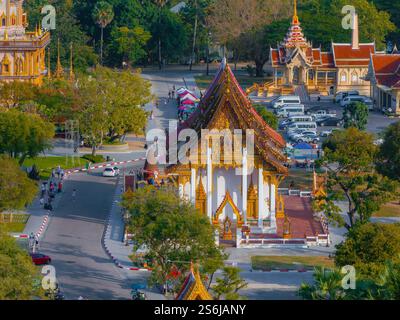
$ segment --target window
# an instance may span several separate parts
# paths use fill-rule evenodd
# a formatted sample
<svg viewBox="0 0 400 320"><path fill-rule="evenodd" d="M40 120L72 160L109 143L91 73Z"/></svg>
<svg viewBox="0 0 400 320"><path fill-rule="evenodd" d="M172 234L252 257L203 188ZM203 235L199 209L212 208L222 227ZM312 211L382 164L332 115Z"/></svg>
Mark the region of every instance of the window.
<svg viewBox="0 0 400 320"><path fill-rule="evenodd" d="M342 73L341 71L340 78L340 82L342 83L346 83L347 81L347 73L343 71Z"/></svg>
<svg viewBox="0 0 400 320"><path fill-rule="evenodd" d="M358 75L356 71L354 71L351 76L351 81L353 84L357 84L359 79Z"/></svg>

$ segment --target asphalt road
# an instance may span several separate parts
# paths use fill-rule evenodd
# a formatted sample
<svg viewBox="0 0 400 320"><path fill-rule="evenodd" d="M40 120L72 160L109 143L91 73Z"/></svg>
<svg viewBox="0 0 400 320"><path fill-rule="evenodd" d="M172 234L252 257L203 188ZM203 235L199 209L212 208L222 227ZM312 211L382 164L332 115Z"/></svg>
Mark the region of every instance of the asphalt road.
<svg viewBox="0 0 400 320"><path fill-rule="evenodd" d="M117 181L117 178L104 178L99 173L87 174L82 173L70 176L64 185L64 191L57 208L54 212L47 230L41 244L41 251L51 256L53 265L56 269L56 276L67 299L76 299L80 296L89 299L130 299L130 282L126 281L125 271L116 267L103 249L101 239L104 231L106 219L111 207ZM76 199L72 197L73 188L77 190Z"/></svg>

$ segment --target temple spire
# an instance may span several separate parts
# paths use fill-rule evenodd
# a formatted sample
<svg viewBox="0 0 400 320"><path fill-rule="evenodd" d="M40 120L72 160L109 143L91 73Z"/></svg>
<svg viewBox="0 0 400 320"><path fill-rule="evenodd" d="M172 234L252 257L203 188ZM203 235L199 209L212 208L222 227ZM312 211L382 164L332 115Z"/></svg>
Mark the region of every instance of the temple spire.
<svg viewBox="0 0 400 320"><path fill-rule="evenodd" d="M48 48L48 68L47 73L48 71L47 75L50 80L51 78L51 67L50 52L50 48Z"/></svg>
<svg viewBox="0 0 400 320"><path fill-rule="evenodd" d="M55 76L58 80L60 78L64 75L64 71L63 68L61 64L60 55L60 41L58 37L58 53L57 62L57 66L55 74Z"/></svg>
<svg viewBox="0 0 400 320"><path fill-rule="evenodd" d="M295 24L299 24L299 19L297 13L297 0L294 0L294 11L292 23Z"/></svg>

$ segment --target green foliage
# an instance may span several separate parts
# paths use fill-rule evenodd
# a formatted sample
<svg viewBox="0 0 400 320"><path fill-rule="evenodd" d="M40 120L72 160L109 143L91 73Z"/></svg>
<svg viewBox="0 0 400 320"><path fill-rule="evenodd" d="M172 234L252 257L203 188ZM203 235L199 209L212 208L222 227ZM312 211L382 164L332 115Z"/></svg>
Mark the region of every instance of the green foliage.
<svg viewBox="0 0 400 320"><path fill-rule="evenodd" d="M0 153L5 153L14 158L19 158L20 163L21 165L27 156L32 157L32 158L51 147L50 140L54 135L54 127L52 124L45 121L39 116L34 114L29 114L13 110L10 111L1 113L0 122Z"/></svg>
<svg viewBox="0 0 400 320"><path fill-rule="evenodd" d="M101 163L105 162L105 160L104 156L100 155L96 155L94 156L91 154L86 154L82 156L82 158L87 160L92 163Z"/></svg>
<svg viewBox="0 0 400 320"><path fill-rule="evenodd" d="M345 107L343 113L344 127L347 128L354 127L360 130L365 130L367 126L369 113L367 105L363 103L359 102L353 102Z"/></svg>
<svg viewBox="0 0 400 320"><path fill-rule="evenodd" d="M400 224L387 224L369 223L353 229L347 234L346 240L337 246L335 257L335 264L338 266L351 265L355 267L358 275L362 277L377 280L385 272L385 263L389 260L398 263L400 262Z"/></svg>
<svg viewBox="0 0 400 320"><path fill-rule="evenodd" d="M76 120L79 120L80 129L87 143L91 145L93 155L95 155L96 150L107 138L109 142L119 139L129 132L136 134L141 134L146 126L147 118L147 114L143 107L147 103L152 99L150 88L150 83L142 78L139 72L124 71L120 72L98 66L90 76L82 76L79 80L79 86L76 93L79 101L79 108L75 113Z"/></svg>
<svg viewBox="0 0 400 320"><path fill-rule="evenodd" d="M146 56L145 46L151 37L150 33L146 31L141 27L138 26L131 29L127 27L121 27L113 29L111 35L113 39L112 45L116 48L113 48L118 54L122 56L124 62L135 63Z"/></svg>
<svg viewBox="0 0 400 320"><path fill-rule="evenodd" d="M21 170L15 160L0 155L0 212L7 209L21 209L31 203L36 195L37 191L37 186L33 181L29 179L26 173Z"/></svg>
<svg viewBox="0 0 400 320"><path fill-rule="evenodd" d="M0 300L28 300L39 294L37 286L34 283L39 281L35 268L29 255L19 247L14 238L10 237L0 229Z"/></svg>
<svg viewBox="0 0 400 320"><path fill-rule="evenodd" d="M238 291L247 287L247 283L241 278L240 273L240 268L234 267L230 267L226 266L221 270L223 271L222 278L217 278L216 283L212 288L217 300L224 298L224 300L239 300L244 299L239 295Z"/></svg>
<svg viewBox="0 0 400 320"><path fill-rule="evenodd" d="M400 181L400 121L392 125L387 128L384 133L384 141L380 148L378 156L377 170L382 174L390 178L395 179Z"/></svg>
<svg viewBox="0 0 400 320"><path fill-rule="evenodd" d="M387 34L395 30L395 26L390 20L390 16L387 12L378 10L372 1L364 0L324 0L320 1L308 0L302 2L299 8L299 17L306 36L310 40L316 45L321 45L325 50L329 50L331 46L331 41L339 43L349 43L351 38L351 30L346 30L341 27L342 20L344 16L341 12L342 8L346 5L354 5L359 16L360 34L360 42L371 42L375 41L379 51L385 48L385 38Z"/></svg>
<svg viewBox="0 0 400 320"><path fill-rule="evenodd" d="M200 265L205 273L212 274L218 269L222 267L225 256L221 250L215 245L214 236L214 230L207 217L202 215L189 203L181 200L174 190L168 190L164 189L158 190L152 187L146 187L133 193L129 192L124 195L122 204L131 214L129 229L134 236L135 242L134 251L143 246L147 248L145 259L149 261L153 269L150 282L154 284L164 284L169 278L172 267L176 265L184 276L190 267L190 262L194 262Z"/></svg>
<svg viewBox="0 0 400 320"><path fill-rule="evenodd" d="M350 128L343 131L337 131L325 141L323 145L324 151L324 157L317 164L322 168L327 170L327 196L318 200L324 200L324 203L317 209L323 212L331 222L334 222L349 229L353 227L358 223L367 223L373 213L379 211L380 207L384 204L395 198L397 190L397 184L385 177L381 176L375 172L374 164L376 159L377 149L373 142L374 137L370 134L359 130L355 128ZM349 223L346 222L340 214L341 210L335 203L339 200L345 200L348 206L346 212L349 219Z"/></svg>
<svg viewBox="0 0 400 320"><path fill-rule="evenodd" d="M278 129L279 121L277 116L273 113L267 110L265 106L261 105L255 105L255 108L258 113L268 125L272 128L276 130Z"/></svg>
<svg viewBox="0 0 400 320"><path fill-rule="evenodd" d="M33 0L31 1L25 1L24 4L25 10L28 16L30 28L32 28L40 23L43 16L41 12L42 7L48 4L53 5L56 9L57 14L56 19L56 30L52 31L52 40L50 44L52 69L55 70L57 59L57 39L60 39L60 55L62 64L64 67L69 66L70 56L70 44L73 43L74 51L74 69L85 72L89 66L94 66L97 62L98 58L92 47L88 45L90 38L82 29L82 27L76 19L74 10L75 6L75 1L55 0ZM93 19L89 19L90 23Z"/></svg>

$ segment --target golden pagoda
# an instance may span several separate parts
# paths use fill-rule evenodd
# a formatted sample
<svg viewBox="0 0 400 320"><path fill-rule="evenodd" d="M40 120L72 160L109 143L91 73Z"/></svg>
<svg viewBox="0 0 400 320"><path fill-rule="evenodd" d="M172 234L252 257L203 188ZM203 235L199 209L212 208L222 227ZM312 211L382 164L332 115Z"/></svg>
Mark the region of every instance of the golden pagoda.
<svg viewBox="0 0 400 320"><path fill-rule="evenodd" d="M58 79L62 78L64 75L64 70L61 63L60 54L60 41L58 38L58 43L57 47L58 52L57 59L57 65L55 73L55 78Z"/></svg>
<svg viewBox="0 0 400 320"><path fill-rule="evenodd" d="M213 300L212 296L209 294L202 281L198 268L194 268L192 263L189 273L184 282L182 287L175 300Z"/></svg>
<svg viewBox="0 0 400 320"><path fill-rule="evenodd" d="M17 80L30 82L39 85L43 82L43 77L47 74L46 65L45 49L50 42L50 33L42 30L40 26L36 26L35 31L31 32L26 32L26 27L28 26L27 17L23 10L23 4L24 0L0 0L0 16L1 21L0 32L0 81L4 81L8 82Z"/></svg>

